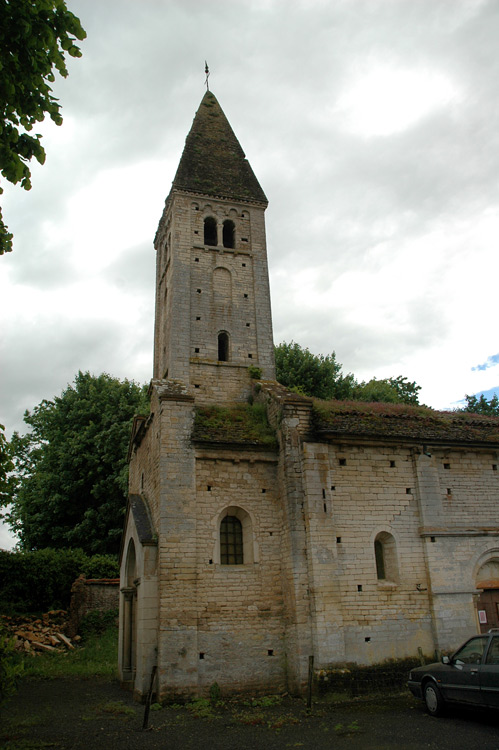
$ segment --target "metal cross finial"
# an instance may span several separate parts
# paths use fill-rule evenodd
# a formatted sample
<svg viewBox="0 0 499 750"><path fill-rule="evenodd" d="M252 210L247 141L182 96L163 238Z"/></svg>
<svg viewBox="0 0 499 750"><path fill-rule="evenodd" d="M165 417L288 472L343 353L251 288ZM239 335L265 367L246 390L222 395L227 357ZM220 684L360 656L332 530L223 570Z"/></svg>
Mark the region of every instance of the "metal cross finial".
<svg viewBox="0 0 499 750"><path fill-rule="evenodd" d="M205 60L205 70L206 78L205 82L207 89L207 91L209 91L209 87L208 80L210 74L207 62Z"/></svg>

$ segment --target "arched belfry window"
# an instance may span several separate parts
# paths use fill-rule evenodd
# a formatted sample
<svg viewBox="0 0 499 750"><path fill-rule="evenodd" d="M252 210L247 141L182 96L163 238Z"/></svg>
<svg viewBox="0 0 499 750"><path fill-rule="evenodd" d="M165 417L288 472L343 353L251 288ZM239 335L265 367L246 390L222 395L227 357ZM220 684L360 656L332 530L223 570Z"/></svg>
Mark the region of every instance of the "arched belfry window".
<svg viewBox="0 0 499 750"><path fill-rule="evenodd" d="M229 336L227 332L221 331L218 335L218 361L229 361Z"/></svg>
<svg viewBox="0 0 499 750"><path fill-rule="evenodd" d="M222 520L220 526L220 561L222 565L242 565L244 561L243 556L243 531L241 521L236 516L230 515L226 515Z"/></svg>
<svg viewBox="0 0 499 750"><path fill-rule="evenodd" d="M374 554L375 558L377 579L380 581L393 582L398 582L399 579L396 546L395 538L388 532L382 532L376 535L374 543Z"/></svg>
<svg viewBox="0 0 499 750"><path fill-rule="evenodd" d="M204 244L210 246L218 246L217 223L214 217L209 216L204 219Z"/></svg>
<svg viewBox="0 0 499 750"><path fill-rule="evenodd" d="M235 248L235 226L232 220L227 219L223 223L223 246L226 248Z"/></svg>

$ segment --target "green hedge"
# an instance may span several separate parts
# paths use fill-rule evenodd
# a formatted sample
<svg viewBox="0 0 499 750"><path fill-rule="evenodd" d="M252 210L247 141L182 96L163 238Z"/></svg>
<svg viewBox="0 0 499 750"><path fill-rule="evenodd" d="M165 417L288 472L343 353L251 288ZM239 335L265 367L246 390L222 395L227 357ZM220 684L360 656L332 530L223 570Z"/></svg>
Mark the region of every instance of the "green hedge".
<svg viewBox="0 0 499 750"><path fill-rule="evenodd" d="M79 575L83 574L88 578L118 578L119 570L117 558L110 555L99 555L89 556L79 549L48 549L29 552L13 552L0 550L0 612L6 614L44 612L53 609L68 609L70 601L72 584Z"/></svg>

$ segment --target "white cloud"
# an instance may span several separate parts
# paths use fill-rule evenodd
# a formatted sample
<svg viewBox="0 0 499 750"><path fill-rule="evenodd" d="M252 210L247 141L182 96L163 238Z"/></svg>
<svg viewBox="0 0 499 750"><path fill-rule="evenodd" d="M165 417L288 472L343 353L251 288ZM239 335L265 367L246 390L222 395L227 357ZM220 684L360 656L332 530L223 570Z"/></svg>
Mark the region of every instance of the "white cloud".
<svg viewBox="0 0 499 750"><path fill-rule="evenodd" d="M338 117L344 128L362 136L386 136L404 131L416 124L421 120L452 103L457 103L460 98L458 87L445 73L429 68L412 69L403 67L403 63L395 61L388 63L370 59L360 65L353 75L348 77L332 113Z"/></svg>

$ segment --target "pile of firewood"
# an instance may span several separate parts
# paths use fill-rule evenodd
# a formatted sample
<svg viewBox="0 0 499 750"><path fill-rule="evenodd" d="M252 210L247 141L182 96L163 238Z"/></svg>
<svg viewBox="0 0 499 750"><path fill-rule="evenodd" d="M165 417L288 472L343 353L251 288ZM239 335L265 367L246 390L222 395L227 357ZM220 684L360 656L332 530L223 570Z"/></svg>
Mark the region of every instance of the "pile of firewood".
<svg viewBox="0 0 499 750"><path fill-rule="evenodd" d="M54 610L39 616L1 616L0 623L13 639L17 650L33 654L37 652L50 651L72 650L81 637L77 635L71 639L64 632L67 628L68 613L64 610Z"/></svg>

